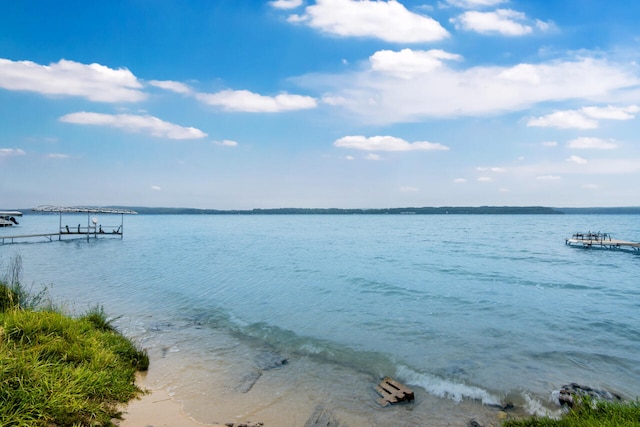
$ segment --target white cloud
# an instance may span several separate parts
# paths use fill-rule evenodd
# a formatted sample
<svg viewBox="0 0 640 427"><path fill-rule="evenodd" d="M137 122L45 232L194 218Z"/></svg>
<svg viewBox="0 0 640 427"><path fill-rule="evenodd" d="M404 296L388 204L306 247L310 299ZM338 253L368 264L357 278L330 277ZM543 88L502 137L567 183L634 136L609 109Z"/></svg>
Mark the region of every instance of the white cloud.
<svg viewBox="0 0 640 427"><path fill-rule="evenodd" d="M480 176L482 177L478 177L477 180L479 182L489 182L493 181L493 178L485 176Z"/></svg>
<svg viewBox="0 0 640 427"><path fill-rule="evenodd" d="M542 143L543 146L548 147L556 147L558 145L557 141L546 141Z"/></svg>
<svg viewBox="0 0 640 427"><path fill-rule="evenodd" d="M389 136L381 136L367 137L359 135L357 136L346 136L339 139L334 142L334 146L342 148L348 148L367 151L437 151L448 150L449 148L441 144L422 141L410 143L400 138Z"/></svg>
<svg viewBox="0 0 640 427"><path fill-rule="evenodd" d="M346 100L338 106L360 117L363 122L378 125L401 122L419 121L429 117L483 116L526 109L537 103L570 100L624 96L624 89L640 85L640 79L633 64L615 64L603 59L581 57L573 60L553 61L536 64L518 64L512 67L478 66L460 70L451 68L445 63L428 71L413 74L409 73L400 79L387 73L374 72L371 67L359 72L337 75L310 74L296 79L297 83L306 87L325 90L324 99L335 99Z"/></svg>
<svg viewBox="0 0 640 427"><path fill-rule="evenodd" d="M610 105L606 107L598 107L594 106L588 107L584 107L578 110L573 110L557 111L548 115L529 119L527 126L566 128L589 129L597 128L599 124L598 120L627 120L634 119L636 113L640 112L640 107L633 105L626 107L615 107Z"/></svg>
<svg viewBox="0 0 640 427"><path fill-rule="evenodd" d="M281 9L285 10L294 9L302 5L303 1L301 0L273 0L275 1L270 1L269 4L273 7L277 9Z"/></svg>
<svg viewBox="0 0 640 427"><path fill-rule="evenodd" d="M587 164L588 162L589 161L585 159L575 155L573 155L566 159L567 162L579 164Z"/></svg>
<svg viewBox="0 0 640 427"><path fill-rule="evenodd" d="M9 148L0 148L0 157L9 157L26 155L25 151L21 149Z"/></svg>
<svg viewBox="0 0 640 427"><path fill-rule="evenodd" d="M593 118L598 119L621 120L627 120L634 119L636 113L640 112L640 107L633 105L626 107L615 107L610 105L606 107L583 107L580 111L586 115Z"/></svg>
<svg viewBox="0 0 640 427"><path fill-rule="evenodd" d="M381 156L377 154L373 153L369 153L366 157L365 155L365 159L368 160L376 161L381 160Z"/></svg>
<svg viewBox="0 0 640 427"><path fill-rule="evenodd" d="M290 22L301 22L326 33L343 37L363 37L376 38L395 43L419 43L440 40L449 36L448 32L435 20L427 16L414 13L408 10L399 1L341 0L317 0L315 5L309 6L305 9L305 15L301 16L295 15L291 17Z"/></svg>
<svg viewBox="0 0 640 427"><path fill-rule="evenodd" d="M209 105L222 107L225 111L242 112L263 112L270 113L310 109L317 107L317 101L311 97L298 95L280 94L274 97L266 96L258 94L245 90L225 90L220 92L212 94L201 93L196 95L197 99Z"/></svg>
<svg viewBox="0 0 640 427"><path fill-rule="evenodd" d="M411 78L417 75L430 72L443 65L442 60L460 60L462 56L435 49L427 51L403 49L399 52L388 50L382 50L375 53L369 58L372 70L404 78Z"/></svg>
<svg viewBox="0 0 640 427"><path fill-rule="evenodd" d="M447 0L447 3L453 6L468 9L487 7L490 7L507 2L509 0Z"/></svg>
<svg viewBox="0 0 640 427"><path fill-rule="evenodd" d="M545 175L541 176L537 176L536 178L537 180L546 181L556 181L561 179L561 177L560 176L550 175Z"/></svg>
<svg viewBox="0 0 640 427"><path fill-rule="evenodd" d="M91 101L115 103L113 102L137 102L145 99L147 95L141 91L142 85L130 71L124 68L114 69L95 63L87 65L72 61L64 60L45 66L29 61L13 61L0 58L0 88L12 90L36 92L44 95L75 96L83 97Z"/></svg>
<svg viewBox="0 0 640 427"><path fill-rule="evenodd" d="M591 149L608 150L617 148L617 144L611 140L606 140L601 138L591 137L580 137L570 141L568 144L568 148L579 149Z"/></svg>
<svg viewBox="0 0 640 427"><path fill-rule="evenodd" d="M468 181L464 178L457 178L452 182L457 183L465 183Z"/></svg>
<svg viewBox="0 0 640 427"><path fill-rule="evenodd" d="M114 115L88 112L78 112L65 115L60 118L62 122L87 125L96 125L113 127L130 132L142 132L156 137L180 140L189 139L198 139L206 137L208 135L197 128L180 126L148 115L140 116L142 115L118 114Z"/></svg>
<svg viewBox="0 0 640 427"><path fill-rule="evenodd" d="M192 94L192 89L188 86L183 83L174 81L168 81L150 80L149 84L156 87L174 92L182 94Z"/></svg>
<svg viewBox="0 0 640 427"><path fill-rule="evenodd" d="M354 157L350 155L346 156L345 155L345 159L350 161L355 160L355 157Z"/></svg>
<svg viewBox="0 0 640 427"><path fill-rule="evenodd" d="M477 167L476 170L480 172L489 172L502 173L506 171L507 170L501 167Z"/></svg>
<svg viewBox="0 0 640 427"><path fill-rule="evenodd" d="M467 11L457 17L450 20L459 29L478 32L483 34L496 33L508 36L522 36L530 33L534 30L530 25L526 24L527 19L524 13L509 9L498 9L492 12Z"/></svg>
<svg viewBox="0 0 640 427"><path fill-rule="evenodd" d="M53 159L65 159L70 158L70 155L61 153L50 153L45 157Z"/></svg>
<svg viewBox="0 0 640 427"><path fill-rule="evenodd" d="M346 98L340 96L336 97L330 96L323 96L322 98L322 102L328 105L335 106L343 105L347 103L348 102Z"/></svg>
<svg viewBox="0 0 640 427"><path fill-rule="evenodd" d="M230 140L224 140L220 141L213 141L214 144L222 146L230 147L234 147L238 146L238 143L236 141Z"/></svg>
<svg viewBox="0 0 640 427"><path fill-rule="evenodd" d="M553 127L567 129L567 128L588 129L593 129L598 127L598 121L590 119L580 112L573 110L569 110L567 111L559 111L543 116L535 118L531 118L527 123L527 126L542 127Z"/></svg>
<svg viewBox="0 0 640 427"><path fill-rule="evenodd" d="M152 190L157 191L161 191L161 187L156 185L152 185L151 188Z"/></svg>

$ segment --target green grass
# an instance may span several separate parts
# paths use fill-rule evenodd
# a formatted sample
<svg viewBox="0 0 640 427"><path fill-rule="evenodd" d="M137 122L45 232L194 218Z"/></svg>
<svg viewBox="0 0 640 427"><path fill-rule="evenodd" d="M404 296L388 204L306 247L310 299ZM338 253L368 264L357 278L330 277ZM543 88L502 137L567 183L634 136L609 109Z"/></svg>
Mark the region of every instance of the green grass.
<svg viewBox="0 0 640 427"><path fill-rule="evenodd" d="M507 420L502 423L502 427L635 427L640 426L640 401L628 402L619 402L595 401L587 397L581 397L582 402L572 409L560 419L553 419L542 417L534 417L518 420Z"/></svg>
<svg viewBox="0 0 640 427"><path fill-rule="evenodd" d="M49 303L46 310L38 309L31 304L34 298L29 298L17 280L9 284L6 279L0 282L0 426L111 426L113 418L120 418L122 405L144 392L134 383L136 370L147 370L149 362L147 354L113 328L101 307L97 307L76 318L52 310Z"/></svg>

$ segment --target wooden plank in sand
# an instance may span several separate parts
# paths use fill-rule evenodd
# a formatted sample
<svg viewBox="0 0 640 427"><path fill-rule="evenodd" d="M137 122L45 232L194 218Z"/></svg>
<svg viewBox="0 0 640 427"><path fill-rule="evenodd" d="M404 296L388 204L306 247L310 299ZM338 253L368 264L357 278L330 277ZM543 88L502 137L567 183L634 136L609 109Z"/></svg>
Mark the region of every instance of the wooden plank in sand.
<svg viewBox="0 0 640 427"><path fill-rule="evenodd" d="M414 400L414 392L404 385L388 377L386 377L374 388L381 397L376 401L382 406L388 406L386 405L402 402L409 402Z"/></svg>

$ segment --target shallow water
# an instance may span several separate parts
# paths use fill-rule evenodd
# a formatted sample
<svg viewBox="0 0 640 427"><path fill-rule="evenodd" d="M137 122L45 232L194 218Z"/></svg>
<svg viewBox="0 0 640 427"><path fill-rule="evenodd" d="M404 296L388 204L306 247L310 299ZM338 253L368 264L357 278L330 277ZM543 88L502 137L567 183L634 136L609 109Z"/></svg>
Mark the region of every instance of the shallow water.
<svg viewBox="0 0 640 427"><path fill-rule="evenodd" d="M149 349L153 363L168 368L152 381L173 391L189 412L205 421L226 421L220 418L255 416L276 425L301 426L317 404L325 403L348 425L446 425L457 412L461 422L471 416L491 418L496 409L488 405L512 401L522 413L557 412L551 393L570 381L611 390L630 398L640 397L640 290L637 279L640 268L640 254L566 247L563 239L576 231L603 231L625 240L640 241L640 217L632 215L476 216L364 215L342 216L164 216L125 216L125 238L2 245L0 259L5 264L15 253L22 255L25 283L48 284L55 298L77 312L99 303L115 317L119 328ZM384 409L377 407L373 385L384 375L393 376L417 390L416 404ZM288 358L288 365L263 372L247 394L237 390L245 374L256 370L255 356L265 350ZM18 228L0 230L1 234L51 232L58 228L58 215L27 215ZM226 402L224 411L211 406L212 395ZM86 216L67 216L62 221L86 224ZM120 217L99 220L120 223Z"/></svg>

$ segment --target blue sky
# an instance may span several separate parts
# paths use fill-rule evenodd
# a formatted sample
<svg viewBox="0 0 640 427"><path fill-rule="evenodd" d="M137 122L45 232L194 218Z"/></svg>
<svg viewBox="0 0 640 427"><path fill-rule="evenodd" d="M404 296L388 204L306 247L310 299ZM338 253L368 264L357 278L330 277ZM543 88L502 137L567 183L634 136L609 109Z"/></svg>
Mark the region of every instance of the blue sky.
<svg viewBox="0 0 640 427"><path fill-rule="evenodd" d="M640 67L640 2L633 0L450 0L428 1L279 0L275 1L217 0L10 1L0 0L0 208L28 208L43 204L156 206L231 209L294 207L376 208L381 207L510 205L575 206L636 206L640 204Z"/></svg>

